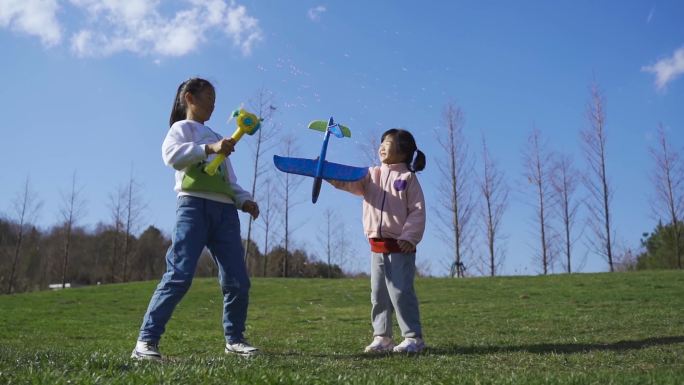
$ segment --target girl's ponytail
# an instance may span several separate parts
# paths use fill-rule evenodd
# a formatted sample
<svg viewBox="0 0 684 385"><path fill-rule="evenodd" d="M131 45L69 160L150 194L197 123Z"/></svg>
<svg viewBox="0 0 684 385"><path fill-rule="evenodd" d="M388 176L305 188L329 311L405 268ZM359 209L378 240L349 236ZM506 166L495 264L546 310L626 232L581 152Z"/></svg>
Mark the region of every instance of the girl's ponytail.
<svg viewBox="0 0 684 385"><path fill-rule="evenodd" d="M422 171L425 167L426 163L426 158L423 152L417 149L416 150L416 154L411 166L409 168L414 172Z"/></svg>
<svg viewBox="0 0 684 385"><path fill-rule="evenodd" d="M170 115L169 126L171 126L176 122L182 120L186 118L186 108L182 105L185 103L181 99L183 93L183 89L187 81L185 81L179 85L174 101L171 113Z"/></svg>
<svg viewBox="0 0 684 385"><path fill-rule="evenodd" d="M207 80L200 78L190 78L179 85L174 101L169 121L169 126L172 126L176 122L186 119L187 113L187 107L185 101L185 94L189 92L193 95L195 95L206 87L210 87L213 88L213 85Z"/></svg>

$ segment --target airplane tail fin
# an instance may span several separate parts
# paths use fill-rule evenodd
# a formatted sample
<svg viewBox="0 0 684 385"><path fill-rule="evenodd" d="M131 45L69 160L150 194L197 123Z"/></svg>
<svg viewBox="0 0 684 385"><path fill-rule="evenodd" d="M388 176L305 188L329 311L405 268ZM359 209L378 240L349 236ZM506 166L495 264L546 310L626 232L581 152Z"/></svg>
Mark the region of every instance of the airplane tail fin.
<svg viewBox="0 0 684 385"><path fill-rule="evenodd" d="M331 131L338 137L351 137L351 132L349 128L345 126L338 124L333 124ZM328 121L322 120L317 120L309 123L308 128L311 129L323 132L327 131L329 126ZM338 133L335 132L336 128L338 131Z"/></svg>

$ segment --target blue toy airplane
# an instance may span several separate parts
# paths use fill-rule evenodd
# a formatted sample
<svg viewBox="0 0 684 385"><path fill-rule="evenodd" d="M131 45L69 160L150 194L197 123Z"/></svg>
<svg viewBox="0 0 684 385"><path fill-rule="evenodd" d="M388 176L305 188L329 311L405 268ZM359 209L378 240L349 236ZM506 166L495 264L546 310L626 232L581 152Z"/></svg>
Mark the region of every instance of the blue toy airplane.
<svg viewBox="0 0 684 385"><path fill-rule="evenodd" d="M312 192L312 202L316 203L319 195L323 179L328 179L342 181L355 181L363 178L368 172L367 168L349 166L325 161L329 138L331 133L339 138L352 136L349 128L338 124L334 122L333 116L327 121L321 120L311 122L307 128L325 132L322 148L319 157L315 159L310 159L274 156L274 162L276 167L281 171L289 173L313 177L314 181Z"/></svg>

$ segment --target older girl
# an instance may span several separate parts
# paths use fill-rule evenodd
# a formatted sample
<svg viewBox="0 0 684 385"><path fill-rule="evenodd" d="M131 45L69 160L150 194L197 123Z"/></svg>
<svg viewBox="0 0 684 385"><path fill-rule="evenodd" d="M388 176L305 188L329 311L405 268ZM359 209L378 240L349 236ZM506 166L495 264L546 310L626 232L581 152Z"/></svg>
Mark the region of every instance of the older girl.
<svg viewBox="0 0 684 385"><path fill-rule="evenodd" d="M245 355L255 354L258 350L247 342L243 335L247 313L250 282L245 266L241 241L238 208L256 218L259 214L259 208L250 195L238 185L228 156L215 175L211 176L203 172L204 164L217 154L230 155L234 149L234 142L221 137L204 124L211 116L214 109L215 91L211 83L201 78L190 78L178 87L170 118L170 127L162 146L162 156L165 163L175 169L175 190L178 194L175 228L172 237L172 243L166 255L167 270L152 296L141 326L137 342L131 357L137 359L161 360L158 344L175 307L191 286L198 260L205 246L209 249L213 258L219 269L219 280L223 296L223 325L226 343L224 352Z"/></svg>

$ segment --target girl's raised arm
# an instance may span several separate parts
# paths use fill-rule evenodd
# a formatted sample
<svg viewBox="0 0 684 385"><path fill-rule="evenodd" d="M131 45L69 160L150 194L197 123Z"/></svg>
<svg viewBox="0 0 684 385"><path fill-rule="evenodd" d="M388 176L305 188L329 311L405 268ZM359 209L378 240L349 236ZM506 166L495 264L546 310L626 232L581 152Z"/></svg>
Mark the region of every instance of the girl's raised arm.
<svg viewBox="0 0 684 385"><path fill-rule="evenodd" d="M355 195L363 196L365 192L366 186L370 180L370 171L364 178L357 181L351 182L345 182L334 180L325 180L336 188L342 190L347 191Z"/></svg>

